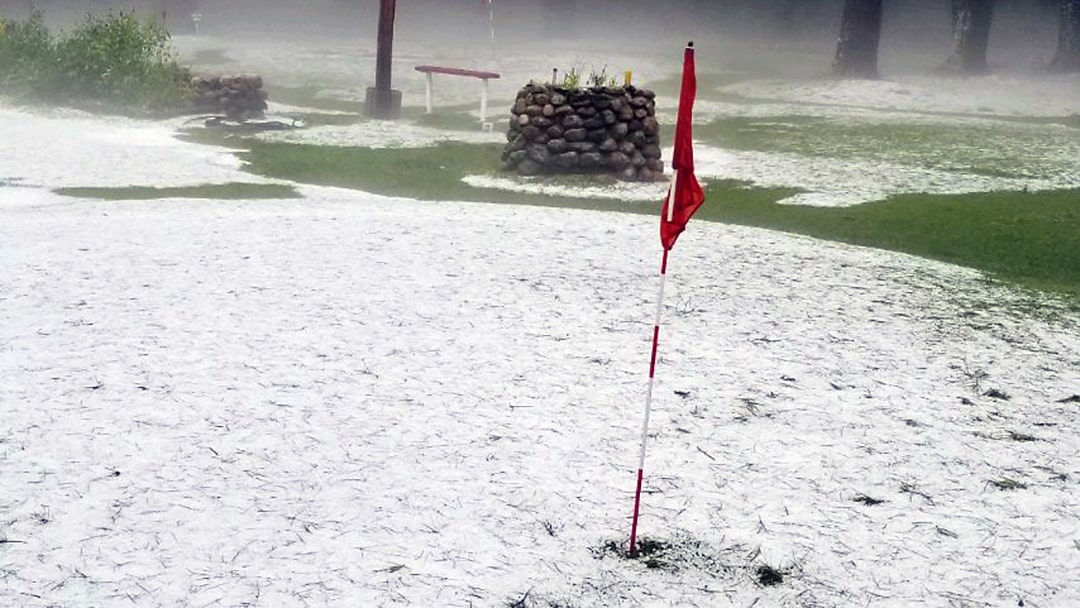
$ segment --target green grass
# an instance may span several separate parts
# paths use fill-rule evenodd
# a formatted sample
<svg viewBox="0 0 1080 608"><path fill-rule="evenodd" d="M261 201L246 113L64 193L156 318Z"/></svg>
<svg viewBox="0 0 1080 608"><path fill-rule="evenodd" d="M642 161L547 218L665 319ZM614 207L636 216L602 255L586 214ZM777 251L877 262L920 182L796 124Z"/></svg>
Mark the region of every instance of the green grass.
<svg viewBox="0 0 1080 608"><path fill-rule="evenodd" d="M304 120L309 126L330 124L341 125L366 121L364 102L336 98L327 96L323 88L312 86L293 86L267 85L267 91L270 99L276 102L306 108L314 111L304 113ZM459 105L435 107L433 114L425 114L425 108L417 106L402 107L402 119L414 121L423 126L447 130L466 131L478 131L479 127L477 118L469 114L477 108L477 104L463 104ZM505 118L495 110L491 116Z"/></svg>
<svg viewBox="0 0 1080 608"><path fill-rule="evenodd" d="M109 200L148 200L168 198L223 199L276 199L299 198L300 196L292 186L275 184L228 183L226 184L211 184L183 187L167 187L163 188L136 186L119 188L92 187L73 187L56 189L56 193L70 197Z"/></svg>
<svg viewBox="0 0 1080 608"><path fill-rule="evenodd" d="M308 127L321 126L346 126L356 124L368 120L362 116L354 114L331 114L314 112L316 113L305 113L297 117L303 120L304 126Z"/></svg>
<svg viewBox="0 0 1080 608"><path fill-rule="evenodd" d="M983 270L996 277L1033 288L1080 296L1080 189L1032 193L1002 192L961 195L908 195L841 209L776 204L780 200L798 192L794 189L748 187L737 181L716 181L706 186L708 198L697 219L767 228L870 247L899 251ZM475 188L460 181L464 175L495 173L501 145L448 143L421 149L366 149L258 142L252 141L243 156L252 172L267 176L428 200L455 200L583 208L636 213L656 213L656 205L571 197L560 197ZM576 178L548 178L565 183Z"/></svg>
<svg viewBox="0 0 1080 608"><path fill-rule="evenodd" d="M840 120L802 115L787 115L764 118L726 117L695 127L695 138L726 149L788 153L817 157L887 162L957 173L1004 178L1050 178L1073 175L1080 169L1080 132L1069 130L1048 130L1037 125L1007 122L979 124L873 123L854 120Z"/></svg>
<svg viewBox="0 0 1080 608"><path fill-rule="evenodd" d="M698 79L698 98L737 104L755 105L774 104L785 106L801 106L811 113L819 109L835 109L836 104L825 101L817 101L790 99L781 97L757 97L744 94L714 90L718 87L722 87L753 79L753 77L729 73L716 78L715 83ZM992 120L1001 122L1031 125L1052 125L1069 127L1071 129L1080 129L1080 113L1062 116L1021 116L973 112L919 109L886 108L891 113L922 117L936 117L944 119L967 119ZM677 96L681 80L676 75L655 81L657 92ZM867 105L847 105L846 108L873 111L881 111L883 107ZM788 79L805 79L805 75L790 75Z"/></svg>
<svg viewBox="0 0 1080 608"><path fill-rule="evenodd" d="M230 61L223 49L201 49L196 51L187 59L192 64L203 66L227 65Z"/></svg>
<svg viewBox="0 0 1080 608"><path fill-rule="evenodd" d="M249 149L239 155L248 163L246 169L257 174L308 183L358 189L378 194L408 197L423 200L452 200L582 208L618 211L628 210L628 203L577 197L561 197L472 187L461 180L467 175L496 173L502 146L498 144L469 144L454 142L444 142L431 147L408 149L381 149L337 147L263 142L251 140L244 143ZM556 181L581 179L580 178L549 178Z"/></svg>
<svg viewBox="0 0 1080 608"><path fill-rule="evenodd" d="M694 219L760 227L870 247L898 251L982 270L996 278L1031 288L1067 294L1080 300L1080 189L1039 192L999 192L958 195L911 194L850 207L829 208L776 204L781 200L798 193L799 189L751 187L736 180L718 180L706 184L707 202ZM658 204L512 192L472 187L462 181L463 176L488 174L521 179L497 170L502 145L450 142L419 149L370 149L263 142L254 139L198 129L188 135L195 140L238 148L250 171L262 175L301 182L358 189L380 194L430 200L452 200L580 208L631 213L656 214ZM579 176L551 176L536 180L573 186L597 179ZM816 118L792 117L783 121L796 125L816 123Z"/></svg>
<svg viewBox="0 0 1080 608"><path fill-rule="evenodd" d="M1056 125L1068 127L1072 129L1080 129L1080 114L1073 114L1068 116L1048 117L1017 117L1001 116L995 117L995 119L1010 122L1026 124L1045 125Z"/></svg>
<svg viewBox="0 0 1080 608"><path fill-rule="evenodd" d="M463 104L452 106L436 106L431 114L427 114L424 107L406 107L402 109L402 119L413 120L420 125L437 129L470 132L477 132L480 128L479 119L470 113L478 108L478 104ZM509 112L503 113L497 107L494 112L489 107L488 120L495 123L497 130L505 131L507 125L506 121L509 116Z"/></svg>
<svg viewBox="0 0 1080 608"><path fill-rule="evenodd" d="M270 100L280 103L329 112L343 112L357 116L363 115L364 109L364 102L327 96L324 87L314 86L287 86L271 83L267 83L265 87Z"/></svg>
<svg viewBox="0 0 1080 608"><path fill-rule="evenodd" d="M748 193L733 193L727 184L717 190L711 185L706 188L707 202L698 215L703 219L779 230L858 245L897 251L979 269L999 278L1028 287L1080 296L1080 189L1031 193L999 192L958 195L913 194L894 197L883 201L842 208L826 208L777 204L756 199Z"/></svg>
<svg viewBox="0 0 1080 608"><path fill-rule="evenodd" d="M697 98L718 101L730 100L732 96L718 91L718 88L738 83L746 80L746 76L735 72L718 73L700 72L696 73L697 89ZM679 73L663 78L636 83L643 88L649 89L662 96L679 97L683 75Z"/></svg>

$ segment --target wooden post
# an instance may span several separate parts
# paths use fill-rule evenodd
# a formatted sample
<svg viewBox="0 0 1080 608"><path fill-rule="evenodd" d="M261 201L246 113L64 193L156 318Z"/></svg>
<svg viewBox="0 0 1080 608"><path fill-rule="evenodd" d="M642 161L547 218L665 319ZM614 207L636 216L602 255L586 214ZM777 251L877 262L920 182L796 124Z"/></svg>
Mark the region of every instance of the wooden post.
<svg viewBox="0 0 1080 608"><path fill-rule="evenodd" d="M396 6L396 0L380 0L380 14L378 26L376 73L376 90L381 91L389 91L391 87L392 65L392 55Z"/></svg>
<svg viewBox="0 0 1080 608"><path fill-rule="evenodd" d="M368 88L365 103L367 113L370 117L389 119L400 117L401 101L401 93L392 89L391 85L392 69L392 57L396 0L380 0L380 14L378 28L376 67L376 85L372 88Z"/></svg>

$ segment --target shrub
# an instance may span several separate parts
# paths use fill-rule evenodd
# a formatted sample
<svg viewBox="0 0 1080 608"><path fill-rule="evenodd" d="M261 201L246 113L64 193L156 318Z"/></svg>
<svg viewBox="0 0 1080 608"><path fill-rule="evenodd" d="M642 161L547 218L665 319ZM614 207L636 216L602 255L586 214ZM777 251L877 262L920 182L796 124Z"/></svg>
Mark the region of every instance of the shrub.
<svg viewBox="0 0 1080 608"><path fill-rule="evenodd" d="M0 32L0 78L13 89L38 99L58 103L81 105L107 103L126 110L159 110L186 106L193 96L190 72L178 64L169 45L170 35L161 25L152 20L140 20L131 12L110 12L102 16L90 15L69 34L53 37L44 26L40 12L35 12L25 23L6 22Z"/></svg>
<svg viewBox="0 0 1080 608"><path fill-rule="evenodd" d="M34 11L25 22L8 21L0 18L0 83L4 84L5 88L34 89L38 84L52 69L51 61L54 55L54 42L45 25L40 11Z"/></svg>

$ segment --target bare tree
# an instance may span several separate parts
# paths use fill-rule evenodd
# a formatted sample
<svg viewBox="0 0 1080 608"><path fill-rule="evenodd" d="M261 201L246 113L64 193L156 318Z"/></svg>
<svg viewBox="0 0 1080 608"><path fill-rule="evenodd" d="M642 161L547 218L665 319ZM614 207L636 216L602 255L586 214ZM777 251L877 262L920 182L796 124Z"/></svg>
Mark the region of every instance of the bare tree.
<svg viewBox="0 0 1080 608"><path fill-rule="evenodd" d="M1049 66L1051 70L1073 72L1080 71L1080 0L1059 0L1060 15L1058 45L1056 55Z"/></svg>
<svg viewBox="0 0 1080 608"><path fill-rule="evenodd" d="M841 77L876 78L878 74L877 64L882 20L882 0L845 0L840 32L837 43L836 55L832 64L833 73Z"/></svg>
<svg viewBox="0 0 1080 608"><path fill-rule="evenodd" d="M951 11L953 30L952 53L946 63L946 69L964 74L984 73L988 71L987 52L995 0L951 0Z"/></svg>

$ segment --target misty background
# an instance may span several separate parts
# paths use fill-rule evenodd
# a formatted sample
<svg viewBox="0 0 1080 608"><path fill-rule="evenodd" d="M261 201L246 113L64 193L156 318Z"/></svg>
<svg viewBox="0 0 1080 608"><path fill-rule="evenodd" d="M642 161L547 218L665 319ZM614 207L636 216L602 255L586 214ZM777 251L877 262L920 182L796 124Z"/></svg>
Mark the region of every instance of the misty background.
<svg viewBox="0 0 1080 608"><path fill-rule="evenodd" d="M500 48L527 48L552 35L565 40L567 47L584 53L603 46L608 54L622 45L635 54L672 52L691 39L696 41L704 70L710 60L723 62L727 68L754 69L754 62L740 66L766 47L781 59L769 68L786 75L818 76L826 72L833 56L844 0L530 0L493 0L496 40L491 44L489 5L482 0L397 0L395 49L413 55L432 54L435 60L440 49L476 49L476 67L482 67L485 56L498 53ZM37 6L50 26L64 28L82 19L87 13L131 9L163 19L173 36L194 35L193 13L201 14L200 33L207 36L250 36L339 38L374 49L380 0L120 0L0 0L0 10L9 17L21 18ZM950 53L951 29L948 0L885 0L880 56L881 75L931 71L940 65ZM1030 70L1041 68L1054 56L1057 32L1057 15L1053 0L999 0L993 20L988 58L993 71Z"/></svg>

